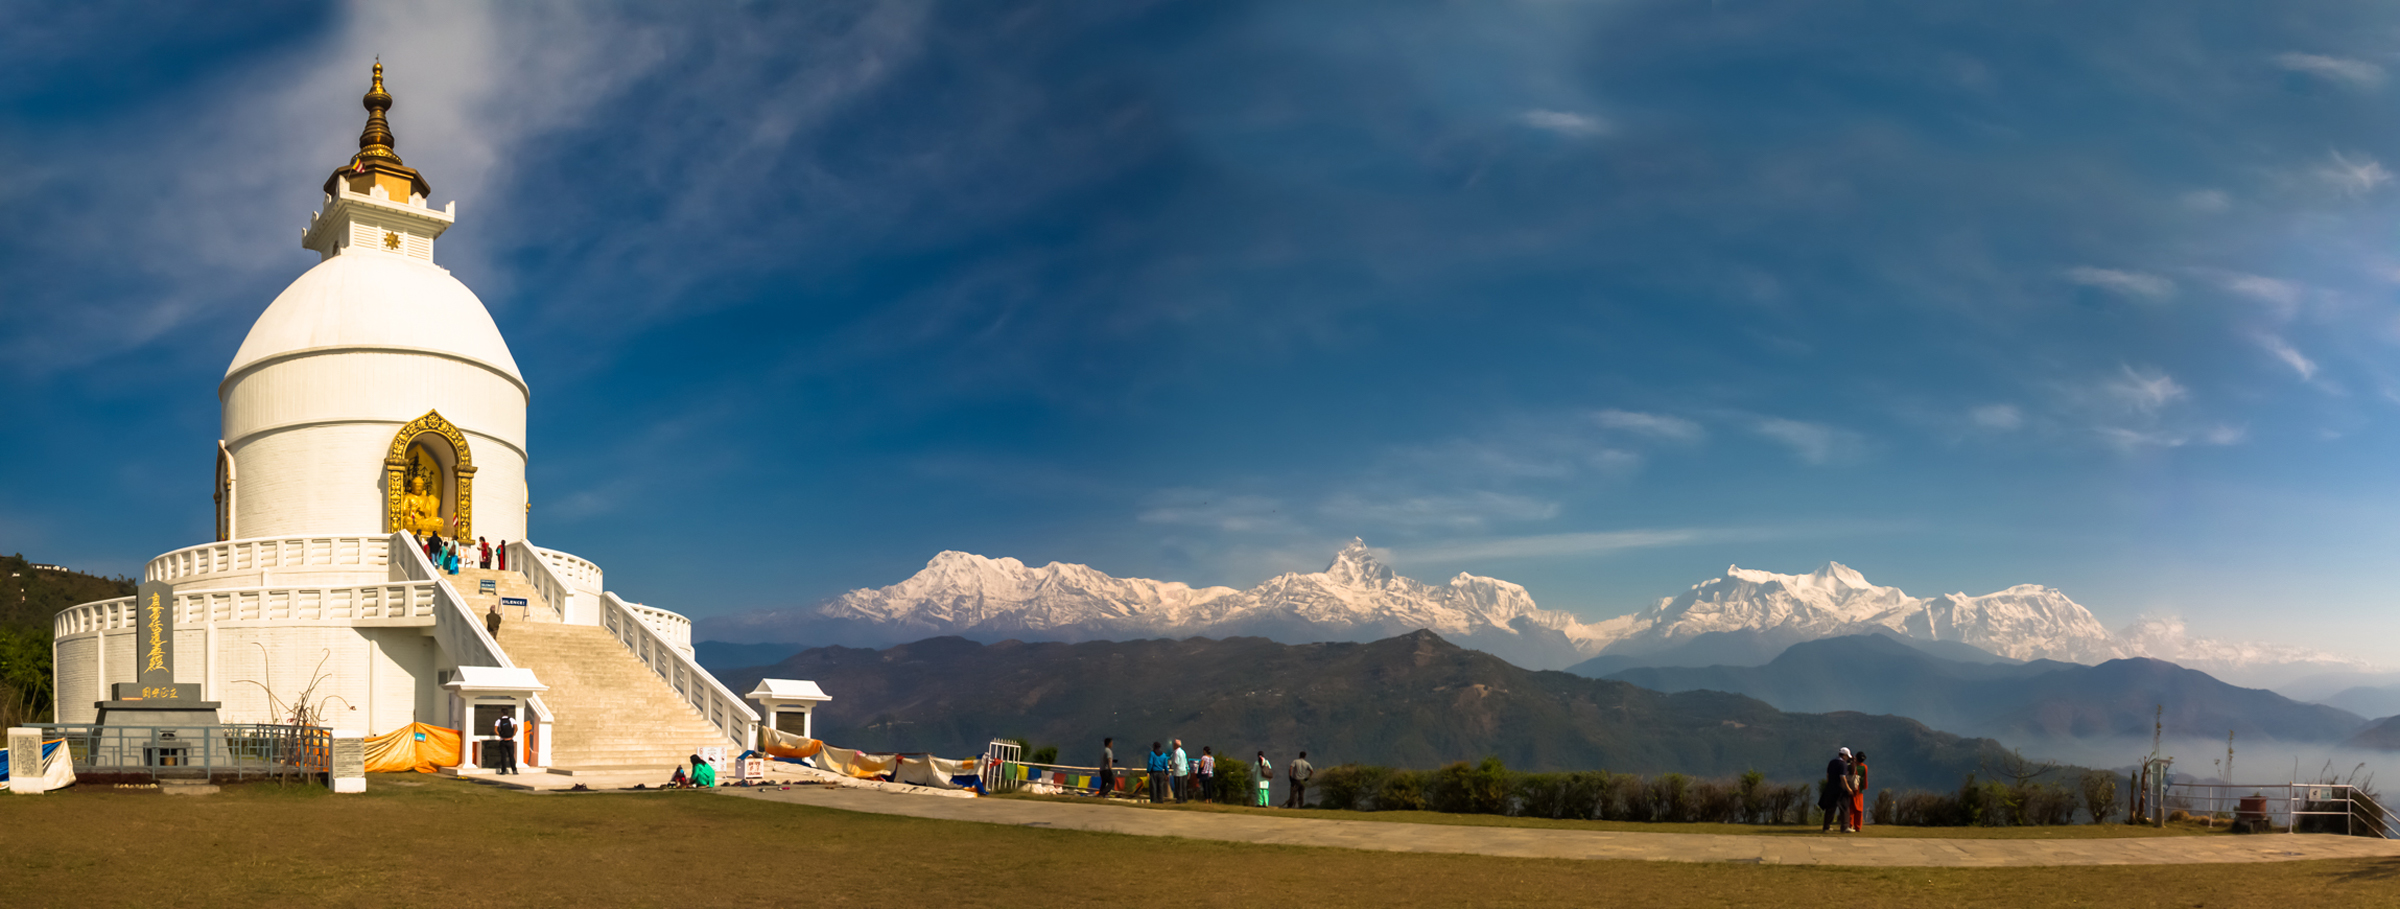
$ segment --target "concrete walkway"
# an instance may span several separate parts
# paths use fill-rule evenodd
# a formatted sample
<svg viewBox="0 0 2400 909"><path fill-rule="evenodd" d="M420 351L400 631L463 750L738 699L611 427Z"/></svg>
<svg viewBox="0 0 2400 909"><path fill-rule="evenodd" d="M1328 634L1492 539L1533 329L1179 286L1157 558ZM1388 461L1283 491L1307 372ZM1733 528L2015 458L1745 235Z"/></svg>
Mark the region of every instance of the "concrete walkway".
<svg viewBox="0 0 2400 909"><path fill-rule="evenodd" d="M973 822L1252 843L1347 848L1381 851L1476 854L1509 857L1865 866L1982 867L2265 862L2347 858L2400 857L2400 841L2326 835L2286 835L2040 840L1901 838L1830 835L1718 835L1465 826L1296 818L1246 814L1156 810L1009 799L939 799L816 786L720 790L727 795L843 810Z"/></svg>

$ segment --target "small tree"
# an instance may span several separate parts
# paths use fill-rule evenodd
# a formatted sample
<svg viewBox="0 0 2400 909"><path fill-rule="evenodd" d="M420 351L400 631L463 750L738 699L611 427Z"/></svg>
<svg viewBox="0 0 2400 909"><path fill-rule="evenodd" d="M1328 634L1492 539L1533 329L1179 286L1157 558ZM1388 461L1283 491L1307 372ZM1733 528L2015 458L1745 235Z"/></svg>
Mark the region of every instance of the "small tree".
<svg viewBox="0 0 2400 909"><path fill-rule="evenodd" d="M2113 772L2102 770L2086 771L2081 781L2081 791L2085 806L2095 824L2104 823L2114 810L2117 785L2117 777Z"/></svg>

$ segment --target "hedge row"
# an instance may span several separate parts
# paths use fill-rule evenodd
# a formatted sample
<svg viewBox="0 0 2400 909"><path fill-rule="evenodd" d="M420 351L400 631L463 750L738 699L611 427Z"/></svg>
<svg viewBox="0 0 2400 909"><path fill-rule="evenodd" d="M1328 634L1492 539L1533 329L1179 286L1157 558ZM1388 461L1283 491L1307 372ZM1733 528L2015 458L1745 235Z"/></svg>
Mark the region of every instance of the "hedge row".
<svg viewBox="0 0 2400 909"><path fill-rule="evenodd" d="M1707 779L1672 773L1652 777L1604 771L1529 773L1508 770L1496 756L1474 763L1459 762L1436 770L1405 770L1349 763L1319 770L1308 789L1317 808L1360 811L1419 810L1551 818L1649 822L1702 822L1747 824L1802 824L1819 821L1813 784L1772 784L1756 769L1733 779ZM2114 776L2098 772L2108 783L2072 790L2063 785L1978 781L1970 774L1956 793L1879 790L1870 811L1870 823L1907 826L2048 825L2073 823L2080 802L2091 800L2096 818L2108 816L2115 793Z"/></svg>

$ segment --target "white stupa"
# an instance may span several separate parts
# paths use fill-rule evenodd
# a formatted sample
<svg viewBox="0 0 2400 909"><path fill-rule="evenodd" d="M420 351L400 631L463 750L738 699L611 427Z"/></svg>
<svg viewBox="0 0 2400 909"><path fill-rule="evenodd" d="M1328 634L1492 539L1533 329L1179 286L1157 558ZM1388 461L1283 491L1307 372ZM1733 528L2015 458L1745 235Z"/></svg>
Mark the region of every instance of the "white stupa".
<svg viewBox="0 0 2400 909"><path fill-rule="evenodd" d="M226 723L313 722L382 734L418 722L486 735L501 713L519 718L527 766L664 767L703 747L747 745L758 715L692 660L687 619L604 591L602 570L586 560L528 543L528 385L491 315L472 291L436 263L435 242L455 220L456 204L432 208L427 180L399 159L385 113L393 104L376 65L359 152L324 183L324 208L303 231L302 245L321 256L260 314L219 384L224 429L217 451L217 541L165 553L148 563L143 579L173 584L173 681L199 684ZM56 715L60 723L91 722L138 672L136 611L128 598L74 606L56 619ZM442 572L420 547L432 534L469 544L467 568ZM496 607L504 619L496 637L484 623ZM487 542L494 551L493 568L476 568Z"/></svg>

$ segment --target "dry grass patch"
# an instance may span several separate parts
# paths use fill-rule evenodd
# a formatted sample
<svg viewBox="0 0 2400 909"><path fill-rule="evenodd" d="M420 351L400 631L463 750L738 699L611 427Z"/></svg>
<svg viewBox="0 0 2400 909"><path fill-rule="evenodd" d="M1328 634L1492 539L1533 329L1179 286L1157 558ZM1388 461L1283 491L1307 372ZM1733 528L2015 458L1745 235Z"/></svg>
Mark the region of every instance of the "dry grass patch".
<svg viewBox="0 0 2400 909"><path fill-rule="evenodd" d="M1129 905L1372 907L1590 906L1695 907L1799 905L1882 906L2389 906L2400 885L2400 861L2018 869L1880 869L1545 860L1252 845L954 822L844 812L698 792L528 794L450 780L407 776L372 778L367 796L333 796L320 789L252 784L197 798L91 788L0 800L0 873L10 906L734 906L1121 907Z"/></svg>
<svg viewBox="0 0 2400 909"><path fill-rule="evenodd" d="M1208 803L1158 804L1110 798L1103 804L1140 810L1188 811L1318 819L1443 825L1612 831L1676 834L1711 834L1777 836L1828 836L1817 826L1779 826L1711 823L1656 823L1536 818L1423 811L1355 811L1265 808ZM1982 839L2101 839L2232 835L2223 822L2210 830L2196 821L2162 828L2116 824L2021 827L1909 827L1868 825L1862 833L1841 835L1877 838ZM1104 803L1091 797L1010 793L993 797L1091 805Z"/></svg>

